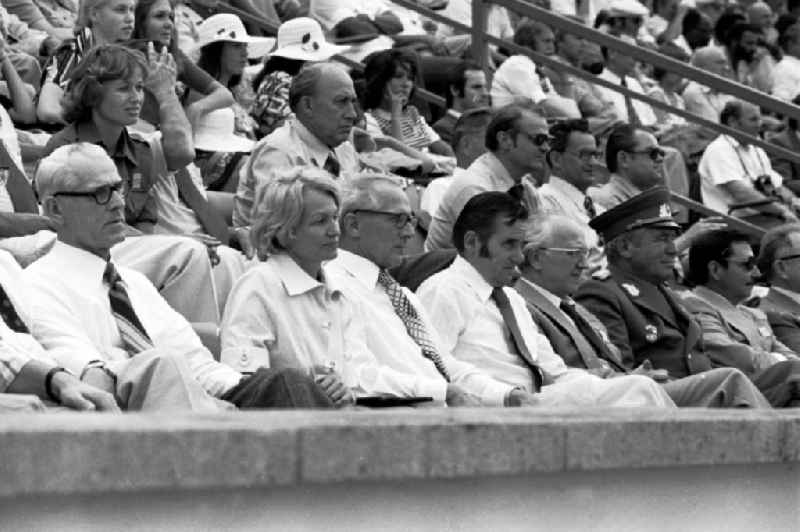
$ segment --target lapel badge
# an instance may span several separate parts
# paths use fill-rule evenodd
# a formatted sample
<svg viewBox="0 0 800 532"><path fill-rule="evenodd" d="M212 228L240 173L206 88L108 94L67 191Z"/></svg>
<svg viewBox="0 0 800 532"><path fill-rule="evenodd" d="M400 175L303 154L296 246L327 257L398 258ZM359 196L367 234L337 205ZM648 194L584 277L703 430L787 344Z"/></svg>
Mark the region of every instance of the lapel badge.
<svg viewBox="0 0 800 532"><path fill-rule="evenodd" d="M658 332L656 326L651 324L645 325L645 340L650 343L654 343L658 337Z"/></svg>
<svg viewBox="0 0 800 532"><path fill-rule="evenodd" d="M630 283L622 283L621 286L628 292L630 296L634 297L638 297L640 293L638 288L634 285Z"/></svg>

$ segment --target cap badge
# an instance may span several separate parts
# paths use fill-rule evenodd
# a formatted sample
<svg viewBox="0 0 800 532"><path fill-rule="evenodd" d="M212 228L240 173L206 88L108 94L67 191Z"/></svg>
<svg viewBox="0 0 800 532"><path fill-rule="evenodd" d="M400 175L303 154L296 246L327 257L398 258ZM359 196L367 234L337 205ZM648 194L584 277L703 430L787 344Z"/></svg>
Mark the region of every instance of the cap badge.
<svg viewBox="0 0 800 532"><path fill-rule="evenodd" d="M629 283L622 283L621 286L628 292L630 296L634 297L638 297L640 293L639 289L634 285Z"/></svg>
<svg viewBox="0 0 800 532"><path fill-rule="evenodd" d="M653 324L649 324L645 326L645 340L650 343L652 343L656 341L658 337L658 332L656 326L652 325Z"/></svg>
<svg viewBox="0 0 800 532"><path fill-rule="evenodd" d="M659 217L671 217L672 215L670 207L668 204L662 204L659 209Z"/></svg>

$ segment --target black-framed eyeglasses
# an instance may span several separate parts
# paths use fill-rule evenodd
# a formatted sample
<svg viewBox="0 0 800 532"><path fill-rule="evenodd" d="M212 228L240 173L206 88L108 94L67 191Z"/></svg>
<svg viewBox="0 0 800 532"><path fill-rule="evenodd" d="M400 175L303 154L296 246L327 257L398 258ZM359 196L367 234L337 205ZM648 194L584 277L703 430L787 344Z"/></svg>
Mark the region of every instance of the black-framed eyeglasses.
<svg viewBox="0 0 800 532"><path fill-rule="evenodd" d="M123 185L121 181L113 185L105 185L91 191L63 191L54 193L53 196L91 197L93 198L98 205L105 205L109 203L114 193L121 193Z"/></svg>
<svg viewBox="0 0 800 532"><path fill-rule="evenodd" d="M566 151L563 153L568 153L585 162L592 162L600 160L604 154L600 151L582 151L578 152Z"/></svg>
<svg viewBox="0 0 800 532"><path fill-rule="evenodd" d="M664 149L658 146L654 146L652 147L640 150L624 150L627 152L633 154L647 154L652 161L657 161L662 159L665 157L666 153Z"/></svg>
<svg viewBox="0 0 800 532"><path fill-rule="evenodd" d="M590 250L586 248L574 248L552 247L542 247L538 249L560 253L561 253L574 260L585 260L589 258Z"/></svg>
<svg viewBox="0 0 800 532"><path fill-rule="evenodd" d="M523 131L518 132L523 135L532 143L536 146L540 147L546 144L549 146L554 138L547 133L540 133L532 135Z"/></svg>
<svg viewBox="0 0 800 532"><path fill-rule="evenodd" d="M363 212L365 213L385 216L390 219L396 228L401 229L405 228L409 223L415 228L418 222L417 216L412 212L410 213L401 213L386 211L366 209L357 209L351 212L354 213Z"/></svg>

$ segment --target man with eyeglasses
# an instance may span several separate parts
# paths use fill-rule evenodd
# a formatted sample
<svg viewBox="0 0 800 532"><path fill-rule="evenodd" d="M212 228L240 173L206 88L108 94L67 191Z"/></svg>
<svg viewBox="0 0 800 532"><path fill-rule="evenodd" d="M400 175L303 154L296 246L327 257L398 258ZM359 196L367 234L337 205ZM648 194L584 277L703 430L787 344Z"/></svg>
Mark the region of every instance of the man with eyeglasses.
<svg viewBox="0 0 800 532"><path fill-rule="evenodd" d="M417 292L442 340L442 344L458 359L476 366L498 380L532 394L538 404L545 406L647 406L673 407L674 403L656 383L647 377L634 375L610 379L603 379L582 369L568 368L533 322L524 300L512 287L519 276L519 267L523 261L522 247L527 210L514 198L503 192L485 192L471 198L459 216L454 229L453 239L459 254L448 268L428 278L419 288Z"/></svg>
<svg viewBox="0 0 800 532"><path fill-rule="evenodd" d="M760 243L757 264L770 288L768 294L760 300L759 307L767 316L774 333L781 342L796 353L800 353L800 224L787 224L772 229L763 236Z"/></svg>
<svg viewBox="0 0 800 532"><path fill-rule="evenodd" d="M589 251L582 226L572 219L557 215L545 215L534 218L527 226L524 245L525 261L521 268L522 276L514 287L525 300L536 324L568 366L584 369L603 378L615 378L629 373L649 376L659 382L678 406L729 407L770 407L766 400L744 374L734 368L720 368L676 379L668 379L666 370L654 370L648 362L635 367L624 363L616 346L610 341L605 327L590 311L572 299L583 278Z"/></svg>
<svg viewBox="0 0 800 532"><path fill-rule="evenodd" d="M493 191L506 192L513 189L531 211L539 210L539 202L537 185L545 180L548 173L546 154L549 149L550 137L546 120L538 114L524 107L512 104L498 110L487 127L485 141L488 152L479 157L462 173L455 177L442 198L432 218L425 246L426 251L453 248L452 231L454 223L462 209L469 199L482 192Z"/></svg>
<svg viewBox="0 0 800 532"><path fill-rule="evenodd" d="M774 407L800 406L800 359L797 354L777 339L763 311L745 305L760 274L748 237L732 230L721 230L707 233L697 238L689 251L689 275L696 288L684 295L683 302L702 327L704 349L714 366L738 368L748 376Z"/></svg>
<svg viewBox="0 0 800 532"><path fill-rule="evenodd" d="M378 362L375 379L381 381L381 388L399 397L427 396L433 398L435 403L451 406L521 406L529 400L528 394L508 384L497 381L471 364L456 359L442 345L424 309L413 293L399 284L387 270L399 264L409 240L413 235L416 219L400 181L387 176L363 175L354 179L345 186L340 217L340 247L337 258L327 264L326 271L347 297L359 303L363 311L362 321L366 330L367 346Z"/></svg>

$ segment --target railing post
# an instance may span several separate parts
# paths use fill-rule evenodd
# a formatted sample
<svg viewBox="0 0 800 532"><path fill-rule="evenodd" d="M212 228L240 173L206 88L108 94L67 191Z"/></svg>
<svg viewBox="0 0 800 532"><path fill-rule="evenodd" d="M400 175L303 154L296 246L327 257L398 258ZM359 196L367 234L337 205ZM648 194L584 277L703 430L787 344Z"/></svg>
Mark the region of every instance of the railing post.
<svg viewBox="0 0 800 532"><path fill-rule="evenodd" d="M488 11L491 6L484 0L472 0L472 27L471 52L473 59L487 75L487 80L490 76L490 66L488 44L486 37Z"/></svg>

